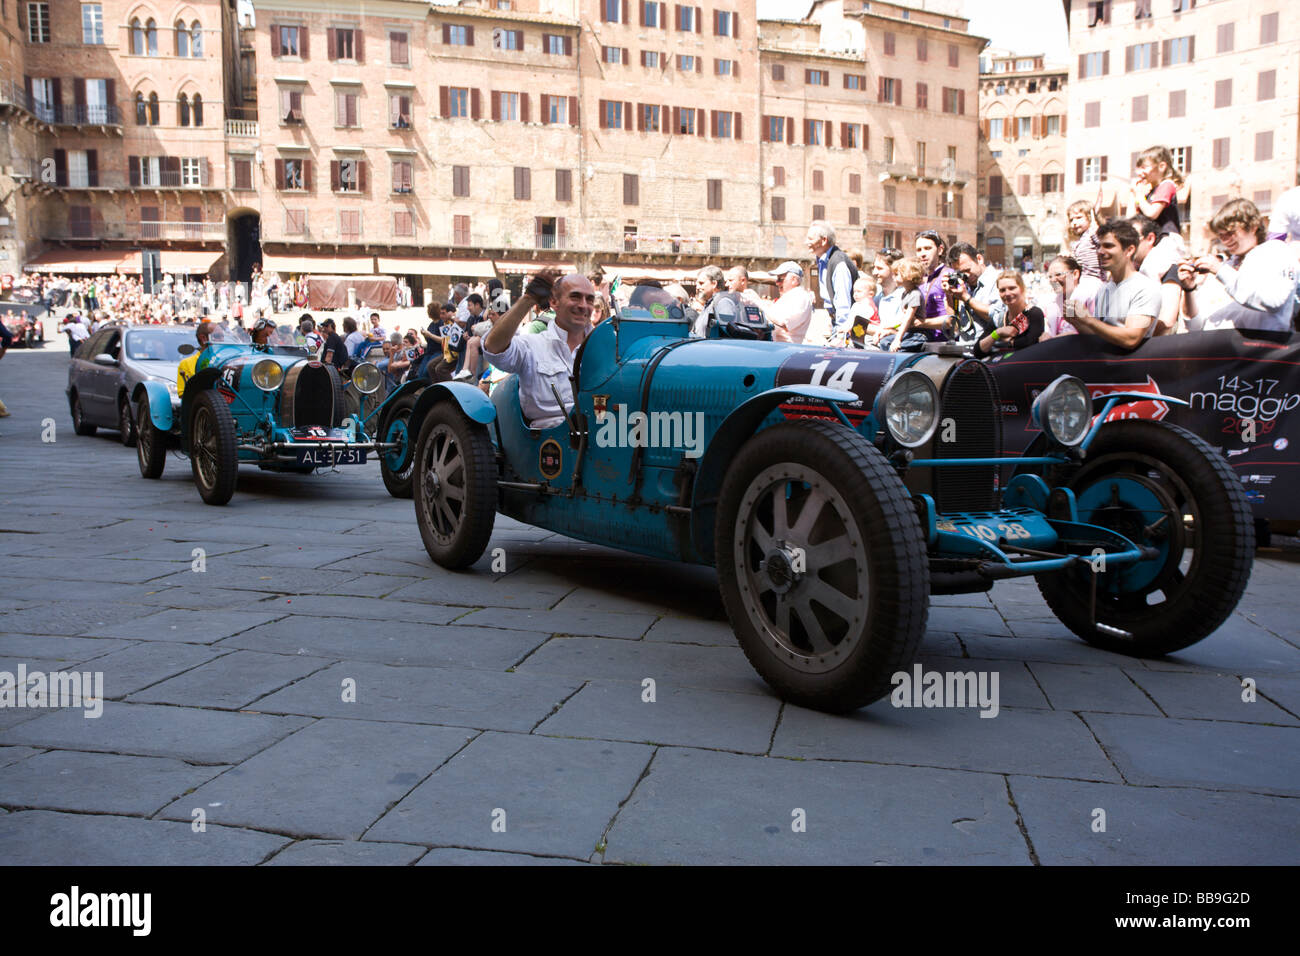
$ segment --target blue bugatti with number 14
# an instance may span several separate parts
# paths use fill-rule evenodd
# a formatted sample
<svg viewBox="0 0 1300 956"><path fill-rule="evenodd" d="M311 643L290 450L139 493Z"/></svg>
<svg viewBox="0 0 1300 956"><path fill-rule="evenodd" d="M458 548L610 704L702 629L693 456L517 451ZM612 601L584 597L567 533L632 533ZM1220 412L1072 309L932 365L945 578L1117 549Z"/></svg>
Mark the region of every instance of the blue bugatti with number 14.
<svg viewBox="0 0 1300 956"><path fill-rule="evenodd" d="M1163 655L1213 633L1236 606L1247 584L1253 557L1253 529L1245 496L1222 458L1197 436L1158 421L1104 421L1115 407L1151 394L1112 393L1095 402L1079 379L1064 375L1041 388L1032 410L1042 438L1024 457L1003 457L999 395L989 368L949 345L918 354L851 351L771 342L758 309L727 293L716 298L706 338L690 338L687 319L671 297L655 287L637 287L628 306L595 328L577 353L570 384L576 400L565 423L539 430L522 416L516 378L500 383L490 397L457 382L426 387L402 409L399 431L414 437L386 466L409 477L419 531L430 557L447 568L474 564L489 543L496 512L577 538L662 558L716 566L724 605L741 646L757 671L785 700L835 713L857 709L891 692L891 675L910 666L924 633L930 594L985 591L1000 579L1033 575L1052 611L1089 644L1139 656Z"/></svg>

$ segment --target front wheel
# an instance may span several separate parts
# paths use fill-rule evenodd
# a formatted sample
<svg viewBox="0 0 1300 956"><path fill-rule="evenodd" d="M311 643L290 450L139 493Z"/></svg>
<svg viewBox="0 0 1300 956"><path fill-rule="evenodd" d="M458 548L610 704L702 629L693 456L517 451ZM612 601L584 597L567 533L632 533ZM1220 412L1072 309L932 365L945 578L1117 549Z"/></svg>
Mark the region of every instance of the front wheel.
<svg viewBox="0 0 1300 956"><path fill-rule="evenodd" d="M486 427L470 420L452 402L442 402L432 408L422 422L416 444L412 492L419 531L427 551L436 564L449 569L461 569L476 562L487 546L494 524L496 500L496 481L493 446Z"/></svg>
<svg viewBox="0 0 1300 956"><path fill-rule="evenodd" d="M120 440L125 447L133 447L136 443L136 436L129 402L125 395L119 397L119 416L118 427Z"/></svg>
<svg viewBox="0 0 1300 956"><path fill-rule="evenodd" d="M75 435L86 437L95 435L97 430L97 426L86 422L80 398L78 394L74 394L72 406L72 416Z"/></svg>
<svg viewBox="0 0 1300 956"><path fill-rule="evenodd" d="M204 502L213 505L224 505L232 498L235 489L238 464L235 423L229 408L218 392L208 389L199 396L192 417L190 456L194 481Z"/></svg>
<svg viewBox="0 0 1300 956"><path fill-rule="evenodd" d="M1144 657L1164 655L1192 645L1215 631L1234 610L1245 590L1251 571L1255 542L1250 506L1240 483L1223 457L1201 438L1178 426L1147 420L1126 420L1105 424L1093 442L1084 465L1064 482L1077 497L1080 521L1107 527L1141 546L1157 548L1160 557L1119 568L1101 569L1094 575L1091 563L1038 578L1039 589L1056 616L1084 641L1115 652Z"/></svg>
<svg viewBox="0 0 1300 956"><path fill-rule="evenodd" d="M147 479L158 479L163 474L166 458L165 434L153 425L147 399L142 398L136 418L136 445L139 468L142 476Z"/></svg>
<svg viewBox="0 0 1300 956"><path fill-rule="evenodd" d="M381 475L386 489L395 498L412 498L412 480L415 460L413 436L409 434L410 415L415 405L417 396L410 393L398 399L386 410L379 433L381 441L398 443L397 448L380 456Z"/></svg>
<svg viewBox="0 0 1300 956"><path fill-rule="evenodd" d="M784 700L813 709L844 714L889 694L892 675L912 664L924 633L929 601L929 567L920 525L903 483L878 450L856 433L832 422L790 422L763 430L745 444L729 469L722 486L715 533L715 556L723 601L739 643L755 669Z"/></svg>

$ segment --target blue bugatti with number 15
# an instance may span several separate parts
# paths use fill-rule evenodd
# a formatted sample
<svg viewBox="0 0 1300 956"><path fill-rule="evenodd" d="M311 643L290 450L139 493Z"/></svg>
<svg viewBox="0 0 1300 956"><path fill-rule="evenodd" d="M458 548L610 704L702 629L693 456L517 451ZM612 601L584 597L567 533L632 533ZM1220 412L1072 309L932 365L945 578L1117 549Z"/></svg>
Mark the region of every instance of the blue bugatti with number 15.
<svg viewBox="0 0 1300 956"><path fill-rule="evenodd" d="M138 384L131 398L136 408L137 454L142 477L161 478L168 449L178 449L190 458L193 479L205 503L225 505L234 494L239 464L254 464L266 471L308 474L318 468L365 463L370 451L383 456L401 448L400 442L383 441L368 434L387 413L387 402L369 402L383 384L381 371L366 361L355 366L346 382L332 365L320 362L287 339L285 344L251 345L244 333L220 328L200 354L195 374L187 381L182 397L176 399L163 382L146 381ZM346 389L354 389L361 399L348 403Z"/></svg>
<svg viewBox="0 0 1300 956"><path fill-rule="evenodd" d="M577 353L570 384L576 400L565 423L539 430L522 416L516 378L499 383L491 397L460 382L427 387L402 411L401 431L414 437L388 466L410 476L418 528L430 557L447 568L474 564L489 543L495 512L584 540L658 557L715 566L726 611L745 654L761 676L786 700L833 713L854 710L890 693L892 675L910 666L924 633L930 594L984 591L1001 579L1032 575L1062 623L1090 644L1138 656L1163 655L1213 633L1240 601L1253 561L1253 529L1245 496L1222 458L1201 439L1175 426L1144 420L1105 421L1111 410L1148 393L1112 393L1095 402L1079 379L1063 375L1041 389L1032 408L1041 439L1026 457L1003 457L999 395L989 368L950 345L915 354L850 351L772 342L759 309L728 293L715 298L706 338L690 338L686 316L662 289L638 286L628 306L595 328Z"/></svg>

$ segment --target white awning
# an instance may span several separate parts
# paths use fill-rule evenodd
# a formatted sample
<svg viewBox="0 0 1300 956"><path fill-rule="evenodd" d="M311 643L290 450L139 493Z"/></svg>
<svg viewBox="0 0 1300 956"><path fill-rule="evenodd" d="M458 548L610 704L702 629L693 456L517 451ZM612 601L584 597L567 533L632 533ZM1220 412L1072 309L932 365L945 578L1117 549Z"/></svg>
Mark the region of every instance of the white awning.
<svg viewBox="0 0 1300 956"><path fill-rule="evenodd" d="M497 273L490 259L464 259L405 257L391 257L379 256L378 261L378 270L379 274L398 275L422 275L473 278L495 278Z"/></svg>

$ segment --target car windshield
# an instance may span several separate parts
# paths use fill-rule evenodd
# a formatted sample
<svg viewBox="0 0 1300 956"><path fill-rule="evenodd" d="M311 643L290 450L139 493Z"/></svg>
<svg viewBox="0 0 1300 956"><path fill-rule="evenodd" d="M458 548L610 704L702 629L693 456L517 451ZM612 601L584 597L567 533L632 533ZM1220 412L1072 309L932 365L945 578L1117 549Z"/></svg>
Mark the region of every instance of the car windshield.
<svg viewBox="0 0 1300 956"><path fill-rule="evenodd" d="M129 331L126 338L126 348L127 358L134 361L147 361L178 362L183 358L178 348L183 344L194 344L191 336L174 332L147 330Z"/></svg>
<svg viewBox="0 0 1300 956"><path fill-rule="evenodd" d="M657 286L651 285L638 285L632 289L628 304L629 308L647 311L657 319L682 320L686 316L671 293Z"/></svg>
<svg viewBox="0 0 1300 956"><path fill-rule="evenodd" d="M217 325L213 331L210 341L219 344L251 344L251 339L247 332L235 326Z"/></svg>

